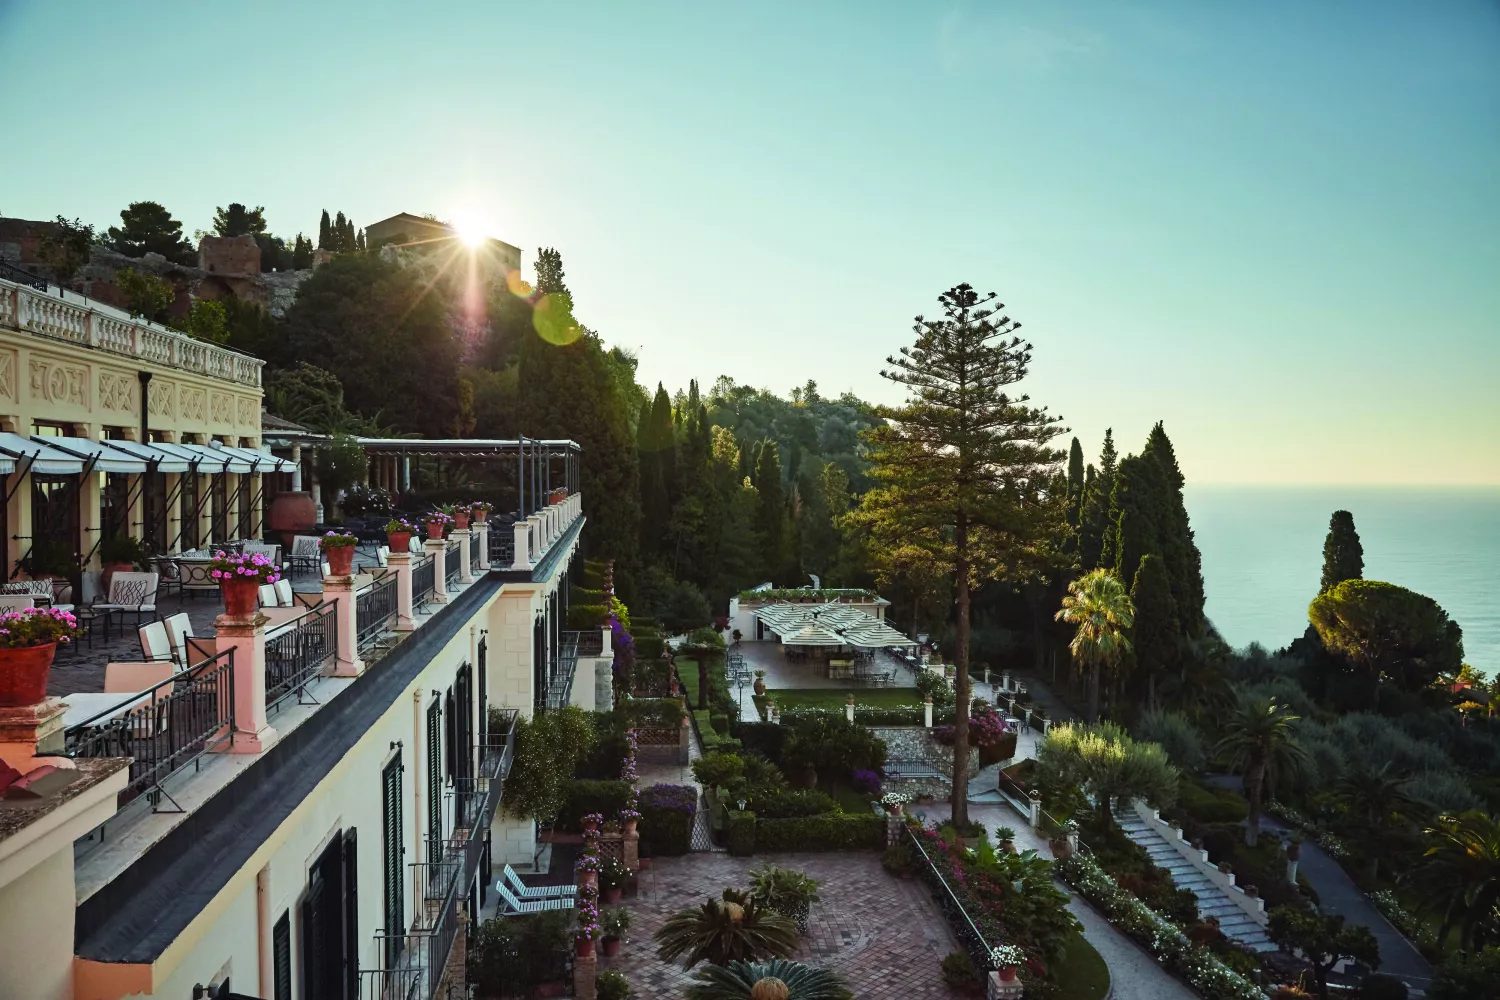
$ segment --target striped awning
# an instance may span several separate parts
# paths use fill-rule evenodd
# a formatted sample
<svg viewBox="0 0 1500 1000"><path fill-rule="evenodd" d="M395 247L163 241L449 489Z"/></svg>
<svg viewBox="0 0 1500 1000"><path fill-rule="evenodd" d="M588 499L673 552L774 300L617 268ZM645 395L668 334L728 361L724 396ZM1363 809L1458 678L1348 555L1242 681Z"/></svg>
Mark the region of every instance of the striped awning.
<svg viewBox="0 0 1500 1000"><path fill-rule="evenodd" d="M84 461L72 454L11 432L0 432L0 454L10 461L13 471L17 468L24 468L31 472L46 475L64 475L77 474L83 471Z"/></svg>
<svg viewBox="0 0 1500 1000"><path fill-rule="evenodd" d="M846 604L830 603L821 605L777 604L758 609L753 612L764 625L779 636L784 645L847 645L865 648L877 648L918 645L915 641L868 613Z"/></svg>
<svg viewBox="0 0 1500 1000"><path fill-rule="evenodd" d="M221 448L185 443L174 446L196 460L197 469L200 474L215 474L224 472L249 473L252 464L238 455L233 455Z"/></svg>
<svg viewBox="0 0 1500 1000"><path fill-rule="evenodd" d="M267 451L222 445L214 445L214 449L235 455L252 464L256 473L262 473L284 471L291 472L297 467L291 460L276 457Z"/></svg>

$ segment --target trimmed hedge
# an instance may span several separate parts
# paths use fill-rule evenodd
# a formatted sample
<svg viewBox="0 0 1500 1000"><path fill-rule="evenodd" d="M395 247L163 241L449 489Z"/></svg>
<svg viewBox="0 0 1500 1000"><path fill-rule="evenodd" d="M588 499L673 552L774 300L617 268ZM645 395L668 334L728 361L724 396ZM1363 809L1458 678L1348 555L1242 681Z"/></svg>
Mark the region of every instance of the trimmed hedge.
<svg viewBox="0 0 1500 1000"><path fill-rule="evenodd" d="M714 721L718 717L711 714L709 710L694 710L692 715L705 753L715 750L739 750L742 746L739 740L721 734Z"/></svg>
<svg viewBox="0 0 1500 1000"><path fill-rule="evenodd" d="M872 814L833 813L808 817L756 820L755 849L762 852L811 851L836 851L885 848L885 818Z"/></svg>
<svg viewBox="0 0 1500 1000"><path fill-rule="evenodd" d="M660 660L666 642L660 635L632 633L636 650L637 658L639 662Z"/></svg>
<svg viewBox="0 0 1500 1000"><path fill-rule="evenodd" d="M638 808L642 815L638 828L641 854L650 857L686 855L691 847L691 834L698 801L697 786L653 785L641 791Z"/></svg>
<svg viewBox="0 0 1500 1000"><path fill-rule="evenodd" d="M672 728L680 725L685 714L680 699L669 697L651 699L632 699L625 702L620 706L619 713L625 725L641 728Z"/></svg>
<svg viewBox="0 0 1500 1000"><path fill-rule="evenodd" d="M754 812L748 811L728 810L725 831L725 839L728 852L731 856L742 857L753 855L755 851L757 818Z"/></svg>
<svg viewBox="0 0 1500 1000"><path fill-rule="evenodd" d="M783 787L760 787L752 790L748 796L750 808L760 817L766 819L808 817L838 811L837 801L831 795L812 789L794 789Z"/></svg>
<svg viewBox="0 0 1500 1000"><path fill-rule="evenodd" d="M710 713L710 719L711 727L715 731L722 737L726 737L729 735L730 723L728 715L717 713Z"/></svg>
<svg viewBox="0 0 1500 1000"><path fill-rule="evenodd" d="M746 749L753 751L774 762L781 760L785 743L791 731L785 727L771 723L757 722L742 722L731 726L731 735L742 742Z"/></svg>
<svg viewBox="0 0 1500 1000"><path fill-rule="evenodd" d="M632 786L630 782L621 780L597 780L569 779L563 783L564 802L555 822L555 828L568 832L581 832L581 817L591 813L600 813L607 819L613 818L625 807Z"/></svg>
<svg viewBox="0 0 1500 1000"><path fill-rule="evenodd" d="M607 610L603 604L572 604L568 610L567 625L569 631L580 631L598 628L603 624L607 616Z"/></svg>

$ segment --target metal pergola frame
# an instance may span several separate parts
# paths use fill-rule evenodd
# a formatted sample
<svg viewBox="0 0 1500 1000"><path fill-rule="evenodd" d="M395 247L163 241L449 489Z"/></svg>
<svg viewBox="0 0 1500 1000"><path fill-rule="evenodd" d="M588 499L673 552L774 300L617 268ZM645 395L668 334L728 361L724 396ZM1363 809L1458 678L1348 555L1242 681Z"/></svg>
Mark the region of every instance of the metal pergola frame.
<svg viewBox="0 0 1500 1000"><path fill-rule="evenodd" d="M567 488L570 494L579 492L581 447L572 440L545 440L522 436L517 439L446 439L430 440L399 438L355 438L368 456L396 456L402 458L403 483L409 487L409 466L405 460L413 456L472 458L488 458L515 455L519 502L519 516L523 518L547 505L547 495L553 488Z"/></svg>

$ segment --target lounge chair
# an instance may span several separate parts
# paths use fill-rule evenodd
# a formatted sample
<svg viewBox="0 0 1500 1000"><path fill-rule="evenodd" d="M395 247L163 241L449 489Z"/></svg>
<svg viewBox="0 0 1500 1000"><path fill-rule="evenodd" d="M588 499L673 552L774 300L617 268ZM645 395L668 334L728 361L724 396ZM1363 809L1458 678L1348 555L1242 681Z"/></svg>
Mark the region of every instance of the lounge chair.
<svg viewBox="0 0 1500 1000"><path fill-rule="evenodd" d="M573 909L575 904L573 898L563 898L528 900L522 901L508 888L503 878L496 883L496 889L504 905L506 914L530 914L548 911Z"/></svg>
<svg viewBox="0 0 1500 1000"><path fill-rule="evenodd" d="M527 886L509 864L505 864L502 875L505 881L509 883L516 895L521 898L532 900L576 896L577 886L573 884L537 886Z"/></svg>

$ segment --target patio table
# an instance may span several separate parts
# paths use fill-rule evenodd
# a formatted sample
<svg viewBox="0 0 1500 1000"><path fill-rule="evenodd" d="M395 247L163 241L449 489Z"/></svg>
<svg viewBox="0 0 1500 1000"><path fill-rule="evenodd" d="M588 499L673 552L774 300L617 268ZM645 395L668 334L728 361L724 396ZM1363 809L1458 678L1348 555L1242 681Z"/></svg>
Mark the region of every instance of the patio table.
<svg viewBox="0 0 1500 1000"><path fill-rule="evenodd" d="M81 692L64 696L62 700L67 706L62 723L65 730L91 720L102 723L118 716L146 699L145 693L111 692ZM117 709L101 719L94 718L112 708Z"/></svg>

